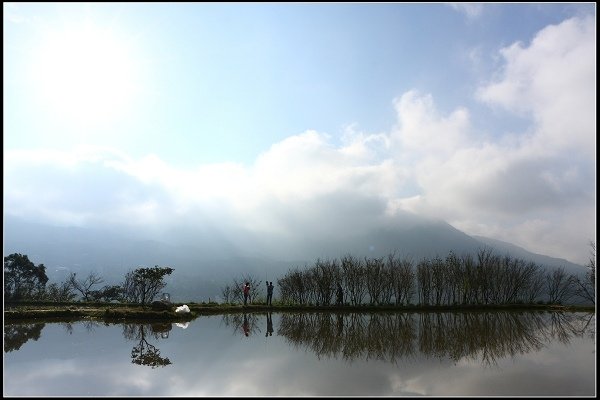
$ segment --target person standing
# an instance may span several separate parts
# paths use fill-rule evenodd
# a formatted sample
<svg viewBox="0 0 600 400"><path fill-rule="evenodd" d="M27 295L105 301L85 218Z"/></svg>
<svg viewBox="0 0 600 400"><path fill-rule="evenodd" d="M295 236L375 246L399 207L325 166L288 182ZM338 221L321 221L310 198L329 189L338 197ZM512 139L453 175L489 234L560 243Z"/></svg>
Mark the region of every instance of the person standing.
<svg viewBox="0 0 600 400"><path fill-rule="evenodd" d="M267 286L267 304L268 306L272 306L273 287L273 282L266 282Z"/></svg>
<svg viewBox="0 0 600 400"><path fill-rule="evenodd" d="M338 283L337 293L337 297L336 301L337 305L343 305L343 289L341 285L341 284Z"/></svg>
<svg viewBox="0 0 600 400"><path fill-rule="evenodd" d="M243 288L244 304L244 306L246 306L250 292L250 286L249 282L245 282L245 284Z"/></svg>

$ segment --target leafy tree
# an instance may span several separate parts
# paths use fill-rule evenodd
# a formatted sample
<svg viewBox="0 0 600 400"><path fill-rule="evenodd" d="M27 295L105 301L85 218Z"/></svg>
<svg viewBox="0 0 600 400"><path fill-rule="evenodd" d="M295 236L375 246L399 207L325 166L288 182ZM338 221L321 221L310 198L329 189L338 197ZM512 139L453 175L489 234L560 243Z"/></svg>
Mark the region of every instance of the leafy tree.
<svg viewBox="0 0 600 400"><path fill-rule="evenodd" d="M94 290L89 292L89 299L97 302L102 301L109 302L115 300L120 301L122 297L122 292L123 292L121 287L117 285L111 286L106 285L102 289L98 290Z"/></svg>
<svg viewBox="0 0 600 400"><path fill-rule="evenodd" d="M110 286L107 285L102 288L99 292L100 292L100 298L108 302L115 300L116 301L120 301L122 297L123 293L123 289L122 287L118 285L114 285Z"/></svg>
<svg viewBox="0 0 600 400"><path fill-rule="evenodd" d="M158 265L152 268L139 268L126 274L124 282L122 286L123 290L123 296L126 301L137 303L144 305L152 302L157 295L166 285L163 281L164 277L172 273L175 269L168 267L159 267Z"/></svg>
<svg viewBox="0 0 600 400"><path fill-rule="evenodd" d="M13 300L32 299L44 292L48 278L46 274L46 268L42 263L37 266L25 255L17 253L13 253L8 256L4 257L4 299Z"/></svg>

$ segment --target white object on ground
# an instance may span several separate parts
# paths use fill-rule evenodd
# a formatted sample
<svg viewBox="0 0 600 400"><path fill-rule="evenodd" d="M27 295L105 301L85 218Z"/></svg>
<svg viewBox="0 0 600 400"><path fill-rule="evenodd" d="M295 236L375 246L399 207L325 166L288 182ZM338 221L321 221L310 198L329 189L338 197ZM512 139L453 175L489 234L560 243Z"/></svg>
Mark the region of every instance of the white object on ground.
<svg viewBox="0 0 600 400"><path fill-rule="evenodd" d="M187 305L184 305L177 307L175 311L177 313L189 313L190 311L189 307Z"/></svg>

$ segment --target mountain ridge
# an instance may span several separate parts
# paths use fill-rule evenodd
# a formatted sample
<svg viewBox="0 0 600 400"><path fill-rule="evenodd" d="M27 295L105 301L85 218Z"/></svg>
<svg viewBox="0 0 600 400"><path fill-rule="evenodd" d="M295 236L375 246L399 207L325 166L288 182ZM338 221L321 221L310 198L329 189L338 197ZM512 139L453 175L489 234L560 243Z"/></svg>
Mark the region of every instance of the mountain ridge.
<svg viewBox="0 0 600 400"><path fill-rule="evenodd" d="M361 257L384 257L394 251L400 256L411 258L415 263L424 258L445 257L451 250L458 254L470 253L474 254L481 249L490 248L500 255L509 254L514 257L532 261L546 268L564 267L568 273L577 274L586 272L586 267L562 259L536 254L514 244L480 236L469 235L440 220L425 219L405 227L398 223L391 223L385 226L341 238L306 237L293 239L290 243L274 243L272 248L281 247L271 253L268 247L256 249L253 253L232 250L228 252L223 249L234 249L230 243L223 243L220 238L203 236L199 245L170 243L146 237L136 238L125 232L118 233L103 229L52 226L28 221L15 217L9 217L4 219L4 255L15 253L27 254L35 264L45 264L50 281L63 281L71 271L86 274L93 270L105 278L105 284L119 284L127 271L144 266L149 267L156 265L173 267L177 272L165 280L171 289L182 296L203 293L205 298L216 298L220 293L220 288L244 274L251 274L260 279L275 281L291 268L309 266L319 258L339 258L347 254ZM243 248L252 248L253 241L249 241ZM293 247L294 252L285 252ZM269 242L262 237L261 242Z"/></svg>

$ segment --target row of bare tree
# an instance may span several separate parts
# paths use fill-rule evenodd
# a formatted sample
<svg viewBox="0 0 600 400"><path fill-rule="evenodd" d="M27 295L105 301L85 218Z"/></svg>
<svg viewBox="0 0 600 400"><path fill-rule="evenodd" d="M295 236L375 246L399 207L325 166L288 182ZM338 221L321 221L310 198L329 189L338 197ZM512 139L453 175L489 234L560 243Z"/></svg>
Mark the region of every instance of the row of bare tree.
<svg viewBox="0 0 600 400"><path fill-rule="evenodd" d="M402 258L393 253L384 258L359 258L349 254L339 259L317 260L313 266L302 269L296 267L281 278L277 280L281 302L289 304L312 305L330 305L337 301L336 293L340 287L344 295L341 303L354 305L367 304L373 305L410 304L415 301L422 305L475 305L531 303L545 301L554 304L566 303L575 297L595 303L595 261L591 258L588 273L584 278L568 274L563 267L552 269L544 268L538 264L509 256L500 256L487 249L480 249L476 255L466 254L459 256L452 251L444 258L423 259L416 264L409 258Z"/></svg>

